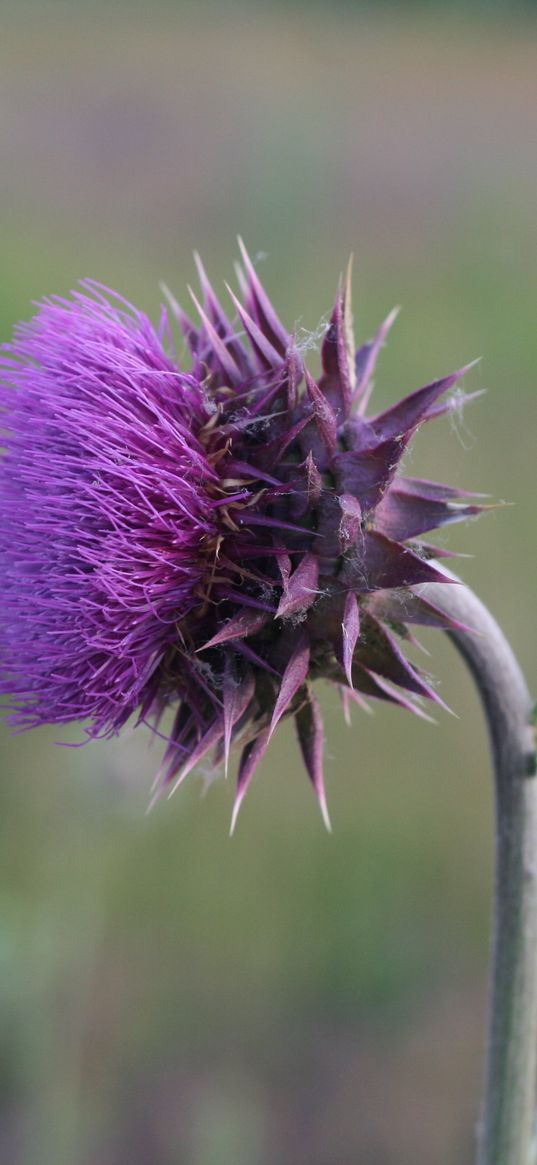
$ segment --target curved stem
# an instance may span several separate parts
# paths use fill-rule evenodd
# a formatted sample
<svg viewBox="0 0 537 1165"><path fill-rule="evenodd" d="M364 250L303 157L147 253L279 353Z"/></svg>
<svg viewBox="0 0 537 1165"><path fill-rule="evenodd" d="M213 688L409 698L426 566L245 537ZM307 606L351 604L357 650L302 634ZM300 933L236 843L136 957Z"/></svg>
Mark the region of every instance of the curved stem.
<svg viewBox="0 0 537 1165"><path fill-rule="evenodd" d="M449 617L475 629L476 635L461 629L450 629L448 633L467 664L478 688L486 716L492 748L496 793L496 863L491 996L489 1006L487 1061L484 1101L479 1137L478 1165L529 1165L535 1097L537 1010L537 787L532 716L532 705L522 672L503 633L484 605L465 585L427 584L420 593L433 600Z"/></svg>

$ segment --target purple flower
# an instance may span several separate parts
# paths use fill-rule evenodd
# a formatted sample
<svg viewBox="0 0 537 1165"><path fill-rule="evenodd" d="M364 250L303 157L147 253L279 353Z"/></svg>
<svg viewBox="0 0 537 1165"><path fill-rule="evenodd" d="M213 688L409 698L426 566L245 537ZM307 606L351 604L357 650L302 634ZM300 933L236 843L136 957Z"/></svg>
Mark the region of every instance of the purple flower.
<svg viewBox="0 0 537 1165"><path fill-rule="evenodd" d="M367 415L373 368L394 316L389 317L372 340L354 352L349 283L339 293L322 345L322 375L316 382L307 370L295 337L283 327L242 248L241 301L232 294L233 319L224 314L200 263L201 303L193 296L200 322L195 326L174 301L157 326L115 294L89 282L68 300L47 299L30 322L20 324L0 357L0 399L5 433L0 475L0 589L0 691L10 697L10 721L19 728L84 719L90 736L114 735L133 713L156 726L170 704L176 711L156 790L179 783L209 751L227 766L231 744L242 744L233 820L279 719L293 714L305 764L327 822L322 765L323 727L312 681L321 676L338 686L346 701L373 697L421 712L421 697L442 703L422 671L406 659L400 647L413 623L446 627L446 618L420 595L420 584L447 579L428 560L439 553L421 539L431 529L477 513L480 508L463 491L401 475L398 464L418 425L458 405L461 395L449 395L466 369L427 385L381 414ZM191 351L191 368L184 372L175 356L172 324L178 325Z"/></svg>

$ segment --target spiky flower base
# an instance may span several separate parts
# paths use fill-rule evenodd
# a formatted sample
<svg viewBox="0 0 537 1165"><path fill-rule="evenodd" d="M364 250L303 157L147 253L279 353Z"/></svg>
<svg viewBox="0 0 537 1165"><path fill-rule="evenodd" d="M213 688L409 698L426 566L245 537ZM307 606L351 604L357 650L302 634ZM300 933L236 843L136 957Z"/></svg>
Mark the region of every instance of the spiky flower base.
<svg viewBox="0 0 537 1165"><path fill-rule="evenodd" d="M349 281L340 289L322 347L322 376L314 381L294 340L279 320L243 248L240 302L230 290L235 316L229 321L198 262L201 290L196 327L172 299L171 313L191 348L191 368L184 372L175 359L170 316L164 309L158 330L139 312L93 283L69 300L47 300L29 323L20 325L0 361L5 452L0 469L1 692L11 696L11 722L24 727L86 718L90 735L115 734L132 714L157 724L169 704L178 708L157 782L157 792L180 782L209 751L227 767L231 745L242 744L233 820L280 718L293 714L304 761L327 822L322 765L323 727L312 681L321 676L338 685L346 700L373 697L421 712L420 698L441 702L422 673L405 658L399 645L415 622L446 628L447 616L420 595L420 584L447 580L428 560L434 551L420 539L430 529L476 514L481 507L461 491L399 474L399 463L417 426L461 403L448 394L467 369L429 384L379 415L366 415L374 365L393 319L390 315L371 342L354 351Z"/></svg>

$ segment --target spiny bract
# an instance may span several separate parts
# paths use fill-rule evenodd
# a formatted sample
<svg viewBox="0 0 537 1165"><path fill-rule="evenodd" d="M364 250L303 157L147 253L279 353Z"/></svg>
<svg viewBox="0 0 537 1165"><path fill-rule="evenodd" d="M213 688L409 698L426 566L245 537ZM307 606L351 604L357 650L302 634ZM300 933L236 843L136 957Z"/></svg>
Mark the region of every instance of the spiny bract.
<svg viewBox="0 0 537 1165"><path fill-rule="evenodd" d="M415 622L446 628L446 617L420 595L420 584L447 579L428 559L439 552L420 540L428 530L479 512L463 491L398 474L400 459L419 424L459 405L461 394L448 395L466 369L429 384L380 414L368 415L371 378L394 312L371 341L354 351L349 281L341 287L321 346L322 374L317 381L309 374L296 339L280 322L243 247L239 300L230 290L234 318L227 317L198 261L201 292L196 326L172 298L157 326L115 294L89 281L69 299L48 298L3 348L0 363L4 453L0 468L0 692L10 696L10 721L19 727L86 719L90 736L114 735L133 714L156 727L169 704L177 709L157 782L157 792L181 781L210 750L227 766L231 745L242 744L233 819L280 718L293 715L305 764L327 822L322 766L323 728L312 681L321 676L339 686L345 701L374 697L420 712L420 697L441 702L420 670L405 658L399 645ZM175 356L172 323L179 326L193 357L187 372Z"/></svg>

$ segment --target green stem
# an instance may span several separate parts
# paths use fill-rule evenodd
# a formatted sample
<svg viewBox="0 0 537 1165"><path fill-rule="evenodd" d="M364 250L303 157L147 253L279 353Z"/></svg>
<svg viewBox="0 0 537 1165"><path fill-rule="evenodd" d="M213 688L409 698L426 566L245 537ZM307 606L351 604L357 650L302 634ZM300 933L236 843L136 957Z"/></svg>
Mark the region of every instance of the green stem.
<svg viewBox="0 0 537 1165"><path fill-rule="evenodd" d="M537 787L531 702L522 672L502 631L480 600L464 585L429 584L423 591L448 615L475 629L476 634L455 630L448 632L474 677L484 708L492 747L496 795L496 863L491 992L489 1007L487 1060L484 1099L479 1134L478 1165L530 1165L536 1073L537 1026Z"/></svg>

